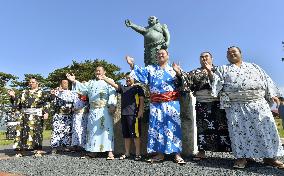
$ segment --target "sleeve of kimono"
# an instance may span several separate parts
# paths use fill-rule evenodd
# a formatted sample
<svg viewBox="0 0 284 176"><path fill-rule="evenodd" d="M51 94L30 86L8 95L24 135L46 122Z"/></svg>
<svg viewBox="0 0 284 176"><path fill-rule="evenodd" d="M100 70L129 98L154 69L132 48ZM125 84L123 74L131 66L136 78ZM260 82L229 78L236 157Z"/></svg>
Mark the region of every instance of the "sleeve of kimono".
<svg viewBox="0 0 284 176"><path fill-rule="evenodd" d="M258 65L254 64L252 65L259 70L261 77L262 81L263 79L264 84L265 94L265 98L268 102L269 104L273 104L272 96L273 97L280 96L280 90L279 90L274 82L266 72L261 68Z"/></svg>
<svg viewBox="0 0 284 176"><path fill-rule="evenodd" d="M146 67L140 67L136 65L134 65L134 69L131 71L131 75L135 80L144 84L148 84L149 80L149 75L148 66Z"/></svg>
<svg viewBox="0 0 284 176"><path fill-rule="evenodd" d="M117 102L116 91L114 87L113 89L113 87L109 85L107 86L109 98L108 101L107 105L108 103L108 105L112 105L116 106Z"/></svg>
<svg viewBox="0 0 284 176"><path fill-rule="evenodd" d="M17 95L14 97L10 97L10 102L12 105L12 109L15 111L19 110L23 107L20 106L22 105L21 102L21 97L23 93L22 93L18 95Z"/></svg>
<svg viewBox="0 0 284 176"><path fill-rule="evenodd" d="M43 92L42 95L43 102L42 107L43 113L49 113L50 107L51 107L52 95L46 92Z"/></svg>
<svg viewBox="0 0 284 176"><path fill-rule="evenodd" d="M213 74L213 78L212 82L209 83L211 83L212 91L211 95L214 97L218 97L219 92L222 90L224 82L223 74L224 72L224 67L222 66L218 67L217 67L216 71Z"/></svg>
<svg viewBox="0 0 284 176"><path fill-rule="evenodd" d="M74 102L78 101L78 98L80 101L80 96L79 95L76 91L72 91L73 95L73 97L74 101L73 99ZM85 96L85 95L84 94L84 96Z"/></svg>
<svg viewBox="0 0 284 176"><path fill-rule="evenodd" d="M70 94L72 101L72 107L74 110L74 106L77 101L78 95L79 94L75 91L71 90L70 92L71 96Z"/></svg>
<svg viewBox="0 0 284 176"><path fill-rule="evenodd" d="M78 81L76 81L76 82L72 84L72 90L73 90L82 95L88 95L89 86L92 80L89 81L85 83L81 83Z"/></svg>
<svg viewBox="0 0 284 176"><path fill-rule="evenodd" d="M59 100L60 100L58 96L59 95L59 91L56 91L54 95L51 95L50 99L51 97L50 106L50 112L48 113L53 113L51 114L57 113L59 108L60 108L59 105Z"/></svg>
<svg viewBox="0 0 284 176"><path fill-rule="evenodd" d="M193 84L192 74L191 72L187 72L181 71L181 75L179 76L177 76L180 81L181 85L180 83L180 90L184 92L191 92Z"/></svg>

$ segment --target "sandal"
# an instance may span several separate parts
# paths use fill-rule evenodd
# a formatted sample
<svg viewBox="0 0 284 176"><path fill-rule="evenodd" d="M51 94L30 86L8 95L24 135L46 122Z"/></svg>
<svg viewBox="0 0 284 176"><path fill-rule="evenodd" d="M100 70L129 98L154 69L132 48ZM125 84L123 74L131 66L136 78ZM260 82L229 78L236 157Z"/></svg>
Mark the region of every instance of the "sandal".
<svg viewBox="0 0 284 176"><path fill-rule="evenodd" d="M156 156L152 158L147 160L147 162L153 163L157 163L162 162L164 161L164 157L162 156L163 157L158 157Z"/></svg>
<svg viewBox="0 0 284 176"><path fill-rule="evenodd" d="M43 154L38 152L33 155L36 157L43 157Z"/></svg>
<svg viewBox="0 0 284 176"><path fill-rule="evenodd" d="M60 152L56 149L52 149L51 152L52 155L56 155Z"/></svg>
<svg viewBox="0 0 284 176"><path fill-rule="evenodd" d="M112 156L109 156L105 159L110 160L114 160L115 159L114 155L110 155Z"/></svg>
<svg viewBox="0 0 284 176"><path fill-rule="evenodd" d="M17 158L23 157L23 154L19 153L18 153L14 156Z"/></svg>
<svg viewBox="0 0 284 176"><path fill-rule="evenodd" d="M134 159L136 161L140 161L142 158L142 156L140 155L136 155Z"/></svg>
<svg viewBox="0 0 284 176"><path fill-rule="evenodd" d="M130 158L130 155L122 154L124 155L120 156L119 160L122 160Z"/></svg>
<svg viewBox="0 0 284 176"><path fill-rule="evenodd" d="M247 164L247 160L242 161L238 160L234 163L233 168L238 169L244 169L245 168Z"/></svg>
<svg viewBox="0 0 284 176"><path fill-rule="evenodd" d="M204 154L200 154L200 152L193 157L193 161L198 161L202 160L206 158L205 156L205 152Z"/></svg>
<svg viewBox="0 0 284 176"><path fill-rule="evenodd" d="M86 155L79 158L82 159L92 159L93 157L88 156L90 155Z"/></svg>
<svg viewBox="0 0 284 176"><path fill-rule="evenodd" d="M180 157L175 157L174 161L176 161L174 162L180 165L186 164L186 162Z"/></svg>
<svg viewBox="0 0 284 176"><path fill-rule="evenodd" d="M264 159L263 163L264 161L264 164L280 169L284 169L284 164L280 161L276 160Z"/></svg>
<svg viewBox="0 0 284 176"><path fill-rule="evenodd" d="M84 155L79 158L82 159L92 159L96 157L96 154L92 153L85 153Z"/></svg>

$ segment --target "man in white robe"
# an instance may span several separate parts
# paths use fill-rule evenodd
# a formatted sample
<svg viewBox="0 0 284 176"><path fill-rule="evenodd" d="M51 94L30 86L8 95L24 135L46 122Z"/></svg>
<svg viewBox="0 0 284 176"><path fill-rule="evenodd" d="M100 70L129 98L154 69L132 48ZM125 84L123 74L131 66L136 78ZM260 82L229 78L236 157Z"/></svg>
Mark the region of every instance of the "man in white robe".
<svg viewBox="0 0 284 176"><path fill-rule="evenodd" d="M232 150L234 155L237 159L234 165L234 168L244 168L247 163L247 159L252 158L263 158L264 163L282 169L284 169L283 163L273 158L279 156L283 156L284 152L271 110L269 104L277 100L277 96L279 95L279 91L271 79L258 65L245 62L242 59L241 50L237 47L233 46L228 48L227 55L228 61L231 63L219 67L214 74L211 70L211 66L206 64L207 71L212 82L212 95L216 97L220 93L220 106L225 109L227 116Z"/></svg>
<svg viewBox="0 0 284 176"><path fill-rule="evenodd" d="M104 81L100 79L106 73L103 67L100 66L96 68L96 80L91 80L85 83L81 83L75 79L75 75L66 74L67 78L72 82L74 87L80 94L88 96L90 108L88 116L87 127L86 141L85 150L91 153L87 156L93 156L92 152L93 153L98 152L108 152L107 160L113 160L114 158L113 152L114 144L113 121L113 114L115 111L116 101L117 103L115 89Z"/></svg>

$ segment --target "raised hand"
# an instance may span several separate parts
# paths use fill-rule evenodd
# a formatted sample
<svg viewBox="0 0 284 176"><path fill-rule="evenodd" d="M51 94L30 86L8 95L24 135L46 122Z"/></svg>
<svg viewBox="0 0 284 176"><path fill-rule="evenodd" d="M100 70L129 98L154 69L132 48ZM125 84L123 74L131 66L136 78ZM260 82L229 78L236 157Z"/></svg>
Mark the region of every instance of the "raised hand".
<svg viewBox="0 0 284 176"><path fill-rule="evenodd" d="M97 75L97 78L100 80L105 80L107 77L104 75Z"/></svg>
<svg viewBox="0 0 284 176"><path fill-rule="evenodd" d="M212 64L211 66L208 62L204 61L203 60L204 67L208 72L208 73L212 72Z"/></svg>
<svg viewBox="0 0 284 176"><path fill-rule="evenodd" d="M132 26L132 22L128 19L124 21L126 22L125 23L127 27L131 27Z"/></svg>
<svg viewBox="0 0 284 176"><path fill-rule="evenodd" d="M51 89L50 92L51 95L55 95L56 94L56 90L55 89Z"/></svg>
<svg viewBox="0 0 284 176"><path fill-rule="evenodd" d="M131 56L126 56L126 60L129 65L131 68L132 70L134 66L134 58L130 57Z"/></svg>
<svg viewBox="0 0 284 176"><path fill-rule="evenodd" d="M15 93L14 90L8 90L8 95L12 97L15 97Z"/></svg>
<svg viewBox="0 0 284 176"><path fill-rule="evenodd" d="M59 86L58 88L57 86L57 91L62 92L63 90L61 86Z"/></svg>
<svg viewBox="0 0 284 176"><path fill-rule="evenodd" d="M279 104L280 106L280 101L278 97L272 97L272 99L276 104L278 109Z"/></svg>
<svg viewBox="0 0 284 176"><path fill-rule="evenodd" d="M116 109L117 108L113 105L110 105L108 108L109 113L113 115L115 113Z"/></svg>
<svg viewBox="0 0 284 176"><path fill-rule="evenodd" d="M75 76L72 72L72 74L67 73L66 75L67 79L71 81L71 82L75 82L76 81Z"/></svg>
<svg viewBox="0 0 284 176"><path fill-rule="evenodd" d="M172 66L174 71L177 73L175 74L181 75L181 69L180 65L176 64L178 63L173 62Z"/></svg>

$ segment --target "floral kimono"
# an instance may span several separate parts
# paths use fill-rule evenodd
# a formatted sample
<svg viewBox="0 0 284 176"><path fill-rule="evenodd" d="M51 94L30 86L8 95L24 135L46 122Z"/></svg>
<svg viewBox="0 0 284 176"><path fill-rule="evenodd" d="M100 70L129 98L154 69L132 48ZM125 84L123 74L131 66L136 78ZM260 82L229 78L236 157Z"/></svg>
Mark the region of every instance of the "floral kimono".
<svg viewBox="0 0 284 176"><path fill-rule="evenodd" d="M196 106L195 104L196 116L198 151L230 152L231 150L231 146L229 135L226 114L224 109L220 109L220 103L218 98L214 98L211 94L212 89L210 83L207 73L202 70L202 68L198 68L190 72L186 72L182 71L181 77L182 87L182 91L193 92L193 94L196 98ZM215 70L215 66L213 70Z"/></svg>
<svg viewBox="0 0 284 176"><path fill-rule="evenodd" d="M213 77L212 88L212 95L217 96L220 92L220 106L225 109L228 121L232 150L236 158L273 158L277 156L283 156L284 154L283 148L281 143L272 113L268 102L271 102L272 97L278 96L278 90L269 76L257 65L245 62L243 62L239 67L233 64L224 65L218 68Z"/></svg>
<svg viewBox="0 0 284 176"><path fill-rule="evenodd" d="M69 90L65 90L61 91L57 91L54 98L52 102L55 114L54 113L52 124L51 144L51 148L71 146L71 138L72 134L71 132L72 128L73 108L73 104L78 95L77 94L76 92L73 92Z"/></svg>
<svg viewBox="0 0 284 176"><path fill-rule="evenodd" d="M146 67L138 67L136 64L132 73L135 79L140 82L149 85L151 95L150 112L148 135L147 153L151 153L156 152L168 154L175 153L181 153L182 149L181 132L180 105L179 100L175 98L177 86L176 83L177 83L176 74L172 67L171 68L168 64L164 69L157 65L150 65Z"/></svg>
<svg viewBox="0 0 284 176"><path fill-rule="evenodd" d="M16 98L11 98L11 102L14 108L14 112L17 124L16 127L16 131L15 142L13 146L16 150L42 150L43 130L43 114L48 112L48 103L50 100L49 94L45 93L40 88L35 90L25 90L20 93L20 95L15 97Z"/></svg>
<svg viewBox="0 0 284 176"><path fill-rule="evenodd" d="M102 80L91 80L86 83L81 83L77 81L73 84L74 88L78 93L83 95L87 95L89 99L89 103L90 107L88 117L86 137L86 141L85 150L91 152L100 152L113 151L114 147L113 119L112 115L109 113L108 108L109 105L116 105L117 100L116 99L116 93L115 89L108 84Z"/></svg>
<svg viewBox="0 0 284 176"><path fill-rule="evenodd" d="M72 140L71 145L73 146L77 146L84 147L86 143L86 137L87 119L87 115L89 107L87 98L86 97L88 96L82 96L78 94L78 95L74 102L74 110L72 128Z"/></svg>

